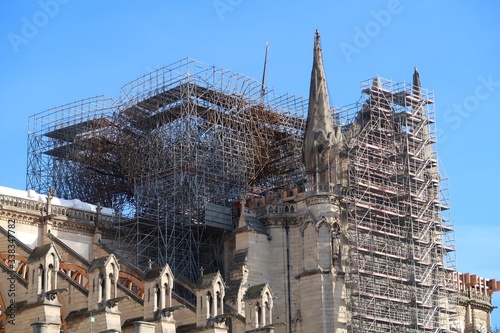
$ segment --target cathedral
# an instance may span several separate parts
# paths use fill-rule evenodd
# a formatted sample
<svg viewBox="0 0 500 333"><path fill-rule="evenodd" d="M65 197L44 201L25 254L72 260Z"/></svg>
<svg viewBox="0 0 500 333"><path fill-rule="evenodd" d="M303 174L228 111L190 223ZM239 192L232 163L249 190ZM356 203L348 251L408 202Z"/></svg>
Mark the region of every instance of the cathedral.
<svg viewBox="0 0 500 333"><path fill-rule="evenodd" d="M251 102L240 94L201 84L192 69L169 86L164 77L174 69L162 72L162 79L142 95L134 83L121 89L132 99L104 107L100 111L117 107L119 117L97 116L78 123L40 130L43 135L28 138L34 153L28 159L28 191L0 187L0 332L66 333L75 332L135 332L146 333L203 332L349 333L374 332L491 332L492 294L500 289L500 281L458 272L454 266L453 226L446 216L449 206L442 194L444 184L438 169L434 123L433 94L420 86L420 74L415 68L412 83L395 83L378 77L362 83L363 99L345 108L331 108L326 82L319 33L315 34L310 89L305 118L286 113L291 98L276 98L269 109L263 98ZM47 179L38 177L44 166L53 171ZM248 82L232 75L236 87ZM255 96L265 94L264 87L255 86ZM216 81L217 70L209 68L210 78Z"/></svg>

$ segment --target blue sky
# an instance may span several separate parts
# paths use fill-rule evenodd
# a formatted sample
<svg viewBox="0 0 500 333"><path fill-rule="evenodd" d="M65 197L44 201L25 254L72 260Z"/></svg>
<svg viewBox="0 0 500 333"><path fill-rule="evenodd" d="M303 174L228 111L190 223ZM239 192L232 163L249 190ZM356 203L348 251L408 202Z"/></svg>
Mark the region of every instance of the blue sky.
<svg viewBox="0 0 500 333"><path fill-rule="evenodd" d="M103 1L53 0L25 1L5 0L0 2L0 95L2 105L0 127L1 156L0 185L25 189L28 116L53 107L96 95L118 98L120 89L124 84L157 68L187 57L261 79L265 42L270 42L267 84L279 93L290 93L307 97L311 66L314 31L320 29L331 101L332 105L347 105L359 99L359 82L377 75L395 81L410 81L414 66L419 68L423 86L434 91L438 134L439 158L449 178L452 215L455 220L458 270L500 280L500 218L495 209L498 202L500 182L497 174L500 152L496 119L500 102L500 19L500 3L492 0L479 2L465 1L398 0L382 1L209 0L205 1ZM500 310L495 310L492 322L500 327ZM495 295L495 305L500 305L500 295Z"/></svg>

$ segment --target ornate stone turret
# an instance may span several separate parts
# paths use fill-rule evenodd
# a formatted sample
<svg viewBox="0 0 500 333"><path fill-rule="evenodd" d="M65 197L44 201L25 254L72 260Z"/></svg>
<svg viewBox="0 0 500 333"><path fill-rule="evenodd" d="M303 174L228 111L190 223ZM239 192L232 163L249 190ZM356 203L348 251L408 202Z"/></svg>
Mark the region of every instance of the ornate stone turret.
<svg viewBox="0 0 500 333"><path fill-rule="evenodd" d="M89 285L88 308L95 320L95 331L107 330L110 332L114 331L118 332L121 331L121 313L118 309L118 302L127 297L118 297L117 288L120 266L115 256L112 254L108 256L94 259L91 263L88 269L89 275Z"/></svg>
<svg viewBox="0 0 500 333"><path fill-rule="evenodd" d="M273 295L269 285L267 283L249 287L246 292L244 299L247 303L245 310L246 323L249 330L263 327L271 325L272 323Z"/></svg>
<svg viewBox="0 0 500 333"><path fill-rule="evenodd" d="M223 304L224 300L226 286L219 272L217 272L202 276L196 290L197 302L197 328L205 328L205 331L210 332L227 332L227 328L224 322L225 320L224 315L224 308Z"/></svg>
<svg viewBox="0 0 500 333"><path fill-rule="evenodd" d="M157 319L162 317L162 311L166 308L172 307L173 274L169 266L167 265L163 267L149 267L144 276L145 301L144 306L144 319Z"/></svg>
<svg viewBox="0 0 500 333"><path fill-rule="evenodd" d="M107 306L105 303L117 297L117 282L119 271L119 265L115 256L112 254L106 257L97 258L93 260L89 267L89 280L90 285L89 292L89 310L100 310Z"/></svg>
<svg viewBox="0 0 500 333"><path fill-rule="evenodd" d="M311 192L333 192L333 186L340 183L337 175L338 159L339 154L343 141L341 130L339 126L334 126L332 119L326 82L326 77L324 72L319 32L316 31L314 46L314 58L311 79L307 125L303 148L303 160L310 185Z"/></svg>
<svg viewBox="0 0 500 333"><path fill-rule="evenodd" d="M28 303L22 313L22 317L33 318L44 318L45 322L38 326L33 328L34 331L39 327L43 326L47 333L59 332L61 323L60 312L61 305L57 298L57 294L68 290L66 288L62 289L58 289L57 284L57 273L59 270L59 265L61 258L53 243L40 246L35 248L28 259L28 266L29 272L28 280L30 283L28 285Z"/></svg>
<svg viewBox="0 0 500 333"><path fill-rule="evenodd" d="M173 318L173 311L178 309L183 306L174 307L172 303L172 293L174 278L173 274L169 266L167 265L163 267L152 267L150 261L150 266L144 276L144 290L145 294L144 301L144 319L156 323L156 328L155 332L168 333L175 333L175 321Z"/></svg>
<svg viewBox="0 0 500 333"><path fill-rule="evenodd" d="M28 287L28 294L30 295L30 299L36 299L40 300L47 295L47 292L57 289L57 273L59 269L60 255L55 247L52 243L35 248L28 259L28 264L31 280L35 283L30 283Z"/></svg>

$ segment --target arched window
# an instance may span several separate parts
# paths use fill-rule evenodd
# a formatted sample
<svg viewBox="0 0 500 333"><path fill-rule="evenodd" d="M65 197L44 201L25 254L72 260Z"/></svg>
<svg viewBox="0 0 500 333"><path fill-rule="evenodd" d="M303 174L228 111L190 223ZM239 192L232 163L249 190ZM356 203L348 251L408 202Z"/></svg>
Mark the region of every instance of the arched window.
<svg viewBox="0 0 500 333"><path fill-rule="evenodd" d="M111 287L115 284L114 275L113 273L109 273L108 278L109 278L110 288L110 296L108 297L112 298L116 297L116 293L114 288Z"/></svg>
<svg viewBox="0 0 500 333"><path fill-rule="evenodd" d="M264 324L272 324L272 299L270 294L268 293L270 292L266 292L264 296L264 312L265 310L264 319Z"/></svg>
<svg viewBox="0 0 500 333"><path fill-rule="evenodd" d="M55 289L54 284L54 275L53 277L54 267L52 263L50 265L49 263L47 274L47 291L53 290Z"/></svg>
<svg viewBox="0 0 500 333"><path fill-rule="evenodd" d="M113 298L117 297L117 279L119 275L118 269L115 265L114 263L110 263L111 271L108 276L109 278L109 283L110 283L108 287L110 290L106 292L106 297L109 298Z"/></svg>
<svg viewBox="0 0 500 333"><path fill-rule="evenodd" d="M214 316L218 315L219 314L223 314L223 303L222 305L224 295L224 291L221 282L217 282L217 288L216 297L217 305L216 303L217 308L215 310Z"/></svg>
<svg viewBox="0 0 500 333"><path fill-rule="evenodd" d="M106 279L104 275L102 274L100 274L99 277L99 282L100 290L99 296L100 294L99 301L100 302L101 302L105 300L106 294L105 296L106 283Z"/></svg>
<svg viewBox="0 0 500 333"><path fill-rule="evenodd" d="M258 301L255 306L256 320L256 326L258 327L263 326L262 323L263 323L262 316L262 308L260 303Z"/></svg>
<svg viewBox="0 0 500 333"><path fill-rule="evenodd" d="M170 284L166 283L164 285L164 291L165 307L170 307L172 306L170 296L170 290L169 285Z"/></svg>
<svg viewBox="0 0 500 333"><path fill-rule="evenodd" d="M45 272L44 268L42 264L39 265L38 274L38 283L37 294L38 294L42 293L45 289Z"/></svg>
<svg viewBox="0 0 500 333"><path fill-rule="evenodd" d="M219 291L217 291L216 294L217 305L217 309L220 309L221 307L221 296Z"/></svg>
<svg viewBox="0 0 500 333"><path fill-rule="evenodd" d="M263 326L264 324L264 326L269 322L270 322L269 314L270 306L268 302L266 300L264 303Z"/></svg>
<svg viewBox="0 0 500 333"><path fill-rule="evenodd" d="M161 310L161 302L160 304L161 291L160 287L157 283L155 286L155 293L156 291L155 300L156 301L155 308L157 310Z"/></svg>
<svg viewBox="0 0 500 333"><path fill-rule="evenodd" d="M212 313L213 307L213 298L211 293L209 292L207 292L206 299L206 303L207 313L206 317L208 318L213 317L213 311Z"/></svg>

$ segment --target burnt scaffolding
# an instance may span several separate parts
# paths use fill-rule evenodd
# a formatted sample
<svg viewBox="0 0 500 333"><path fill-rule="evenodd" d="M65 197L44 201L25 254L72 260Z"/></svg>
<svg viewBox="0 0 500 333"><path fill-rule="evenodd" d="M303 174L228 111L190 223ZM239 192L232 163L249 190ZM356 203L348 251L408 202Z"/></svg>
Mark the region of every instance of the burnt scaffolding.
<svg viewBox="0 0 500 333"><path fill-rule="evenodd" d="M109 244L128 261L140 267L146 267L149 258L161 265L169 262L176 276L183 276L194 282L198 279L201 266L206 272L221 269L220 250L224 233L233 228L232 208L235 201L245 198L249 193L262 193L300 184L305 180L301 157L302 139L305 129L306 100L289 95L275 96L272 90L264 89L261 83L243 75L188 59L184 59L169 66L159 69L125 85L121 90L118 101L99 97L83 100L31 116L28 143L27 187L46 194L53 185L58 196L64 198L75 198L115 208L117 216L114 226L117 230L115 239Z"/></svg>
<svg viewBox="0 0 500 333"><path fill-rule="evenodd" d="M395 83L377 78L362 83L362 91L365 97L356 104L336 112L345 119L344 134L348 140L349 184L346 196L349 252L346 279L348 293L349 325L351 332L440 332L448 327L456 314L456 291L452 280L455 269L454 254L453 225L447 214L448 206L445 181L439 174L435 138L433 94L414 85L405 83Z"/></svg>

